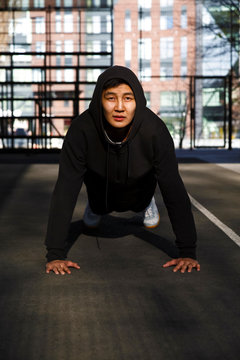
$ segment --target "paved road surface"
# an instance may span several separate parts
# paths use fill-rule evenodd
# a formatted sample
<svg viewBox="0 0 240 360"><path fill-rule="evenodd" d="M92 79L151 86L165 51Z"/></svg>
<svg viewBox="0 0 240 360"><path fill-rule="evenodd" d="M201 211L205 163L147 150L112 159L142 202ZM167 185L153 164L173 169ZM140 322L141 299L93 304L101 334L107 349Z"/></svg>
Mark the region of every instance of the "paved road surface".
<svg viewBox="0 0 240 360"><path fill-rule="evenodd" d="M56 179L57 164L23 162L19 164L4 160L0 166L0 192L1 196L0 209L0 277L1 335L0 348L1 358L7 360L158 360L188 359L203 360L238 360L240 355L240 247L201 212L193 206L199 240L198 258L201 264L201 272L188 274L173 273L170 269L163 269L162 264L175 255L174 236L159 191L155 193L161 216L161 222L158 228L150 231L144 229L138 216L132 213L112 214L104 217L98 235L101 250L97 247L96 236L83 230L81 219L86 201L86 193L83 188L75 210L69 238L72 242L68 257L79 262L81 269L72 271L72 275L58 276L44 273L45 253L43 242L46 226L50 196ZM240 185L237 160L231 166L224 161L228 168L215 164L204 163L196 154L189 156L180 165L180 170L189 194L200 204L240 237L239 215L240 211Z"/></svg>

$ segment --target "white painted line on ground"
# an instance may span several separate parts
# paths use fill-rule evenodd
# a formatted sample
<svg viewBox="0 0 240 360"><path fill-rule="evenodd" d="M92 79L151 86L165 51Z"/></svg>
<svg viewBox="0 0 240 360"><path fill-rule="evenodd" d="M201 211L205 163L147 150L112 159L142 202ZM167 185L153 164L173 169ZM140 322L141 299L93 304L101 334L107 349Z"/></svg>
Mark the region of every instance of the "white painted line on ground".
<svg viewBox="0 0 240 360"><path fill-rule="evenodd" d="M201 212L211 221L218 227L233 241L239 246L240 246L240 236L238 235L230 228L222 222L215 216L203 206L189 194L190 199L193 205Z"/></svg>
<svg viewBox="0 0 240 360"><path fill-rule="evenodd" d="M216 165L226 169L229 170L233 171L239 174L240 174L240 165L238 162L237 164L233 163L234 164L230 163L217 163Z"/></svg>

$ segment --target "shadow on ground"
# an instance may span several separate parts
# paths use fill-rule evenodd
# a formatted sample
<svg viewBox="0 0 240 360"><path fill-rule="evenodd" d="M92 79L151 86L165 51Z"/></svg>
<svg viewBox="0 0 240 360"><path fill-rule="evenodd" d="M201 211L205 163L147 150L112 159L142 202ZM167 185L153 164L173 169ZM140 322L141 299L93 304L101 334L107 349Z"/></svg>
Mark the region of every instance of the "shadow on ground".
<svg viewBox="0 0 240 360"><path fill-rule="evenodd" d="M117 217L110 215L105 215L102 219L101 224L98 229L93 229L87 228L84 224L82 220L74 222L71 224L69 232L66 243L66 255L72 247L79 237L83 234L91 236L96 239L97 246L101 249L101 238L113 239L128 236L134 236L154 246L165 253L170 257L174 258L178 256L178 252L176 248L172 242L162 237L156 233L152 230L146 229L142 226L141 222L140 217L136 216L129 218Z"/></svg>

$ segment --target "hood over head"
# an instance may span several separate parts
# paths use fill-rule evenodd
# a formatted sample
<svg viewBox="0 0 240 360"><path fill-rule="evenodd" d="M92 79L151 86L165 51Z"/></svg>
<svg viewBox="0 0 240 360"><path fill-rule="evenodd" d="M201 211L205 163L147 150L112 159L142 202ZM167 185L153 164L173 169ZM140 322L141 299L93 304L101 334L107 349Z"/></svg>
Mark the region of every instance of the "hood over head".
<svg viewBox="0 0 240 360"><path fill-rule="evenodd" d="M142 86L139 81L136 75L129 69L125 67L121 66L112 66L103 72L98 78L96 86L89 106L89 110L94 120L96 126L101 135L103 135L103 119L102 102L101 98L104 84L109 80L117 78L122 79L129 84L133 91L135 97L136 105L136 109L131 129L129 136L128 141L134 137L142 122L144 114L144 110L146 107L146 101L143 90Z"/></svg>

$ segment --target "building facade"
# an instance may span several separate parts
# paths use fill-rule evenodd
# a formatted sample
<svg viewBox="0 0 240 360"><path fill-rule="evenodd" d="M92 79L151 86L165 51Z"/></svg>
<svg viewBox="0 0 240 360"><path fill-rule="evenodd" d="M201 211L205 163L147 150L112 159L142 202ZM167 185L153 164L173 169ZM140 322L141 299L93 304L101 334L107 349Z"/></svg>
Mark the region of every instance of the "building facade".
<svg viewBox="0 0 240 360"><path fill-rule="evenodd" d="M114 64L127 66L134 71L141 81L149 107L165 121L174 139L176 146L184 147L203 146L226 146L229 89L228 79L231 72L239 62L239 44L235 38L234 45L230 40L238 33L239 25L234 23L233 8L220 7L222 0L28 0L2 0L0 4L1 23L0 28L0 123L1 137L0 148L16 148L20 142L22 147L39 148L60 148L65 134L73 118L88 107L97 78L103 70ZM235 111L234 134L240 129L238 111ZM28 139L23 143L15 138L17 134ZM227 18L231 19L231 29L226 29Z"/></svg>
<svg viewBox="0 0 240 360"><path fill-rule="evenodd" d="M195 75L195 56L196 52L195 31L195 1L153 0L129 0L126 6L126 1L122 0L117 0L115 4L114 12L115 16L114 21L114 63L124 65L130 67L138 76L143 86L148 103L152 110L163 118L167 124L172 134L176 139L182 136L181 131L190 131L190 107L188 102L189 96L189 80L186 76Z"/></svg>
<svg viewBox="0 0 240 360"><path fill-rule="evenodd" d="M113 48L112 13L113 9L111 0L103 0L82 1L77 0L18 0L14 1L6 1L0 4L0 14L2 21L0 59L0 89L1 93L0 104L1 148L8 148L25 147L42 149L60 148L65 134L73 118L86 109L91 98L93 88L99 74L105 69L113 64L112 46Z"/></svg>

